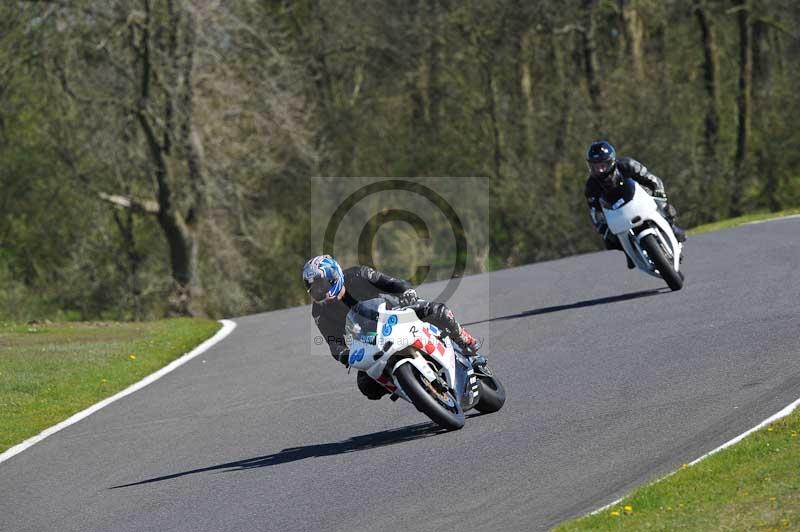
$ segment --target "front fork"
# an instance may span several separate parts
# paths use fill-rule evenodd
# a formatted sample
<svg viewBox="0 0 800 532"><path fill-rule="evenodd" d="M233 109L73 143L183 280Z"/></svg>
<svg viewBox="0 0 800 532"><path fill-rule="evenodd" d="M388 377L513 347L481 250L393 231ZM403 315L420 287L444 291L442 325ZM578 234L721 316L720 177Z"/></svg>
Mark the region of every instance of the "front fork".
<svg viewBox="0 0 800 532"><path fill-rule="evenodd" d="M629 231L627 243L632 249L636 251L636 256L632 258L639 268L643 269L655 276L659 277L655 272L655 268L651 261L647 260L640 244L640 233L637 234L632 231ZM680 262L680 255L682 255L682 243L676 242L677 246L673 251L672 249L666 257L673 265L677 272L679 268L675 264L674 256L677 254L679 258L678 263ZM651 228L655 231L655 235L660 245L667 237L659 226ZM630 256L629 249L623 244L626 253Z"/></svg>
<svg viewBox="0 0 800 532"><path fill-rule="evenodd" d="M464 356L461 352L460 348L455 348L456 364L456 390L460 390L462 410L466 411L473 407L479 400L479 394L478 379L470 359Z"/></svg>

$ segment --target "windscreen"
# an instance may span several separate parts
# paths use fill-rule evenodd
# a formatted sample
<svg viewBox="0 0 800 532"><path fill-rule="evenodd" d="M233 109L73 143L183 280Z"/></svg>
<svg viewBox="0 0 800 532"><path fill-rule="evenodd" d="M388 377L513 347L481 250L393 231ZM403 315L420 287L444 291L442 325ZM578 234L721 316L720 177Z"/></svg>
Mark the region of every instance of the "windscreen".
<svg viewBox="0 0 800 532"><path fill-rule="evenodd" d="M633 199L636 188L636 182L631 179L625 179L620 186L612 188L611 190L605 191L600 200L601 205L603 208L611 210L616 209L629 202Z"/></svg>
<svg viewBox="0 0 800 532"><path fill-rule="evenodd" d="M345 330L345 339L347 344L351 345L353 341L358 341L371 344L376 344L377 334L377 325L380 307L384 300L380 298L373 299L360 302L353 307L349 312L346 319Z"/></svg>

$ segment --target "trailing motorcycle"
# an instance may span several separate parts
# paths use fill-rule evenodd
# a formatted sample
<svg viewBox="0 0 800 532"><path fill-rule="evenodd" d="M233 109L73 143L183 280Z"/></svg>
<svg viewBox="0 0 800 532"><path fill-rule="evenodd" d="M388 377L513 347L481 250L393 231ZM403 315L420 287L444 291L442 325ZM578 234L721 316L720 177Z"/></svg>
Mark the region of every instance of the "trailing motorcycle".
<svg viewBox="0 0 800 532"><path fill-rule="evenodd" d="M684 280L684 274L679 270L684 246L677 240L671 225L664 216L663 210L666 206L666 200L652 197L637 183L631 179L625 179L620 187L605 195L600 201L609 231L617 236L625 252L639 269L651 275L662 278L673 291L681 290Z"/></svg>

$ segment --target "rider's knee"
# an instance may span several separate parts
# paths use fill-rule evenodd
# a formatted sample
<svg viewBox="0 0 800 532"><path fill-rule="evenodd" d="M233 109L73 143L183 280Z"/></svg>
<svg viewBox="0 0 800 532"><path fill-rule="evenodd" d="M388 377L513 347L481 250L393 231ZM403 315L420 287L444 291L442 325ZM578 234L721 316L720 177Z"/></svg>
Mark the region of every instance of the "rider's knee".
<svg viewBox="0 0 800 532"><path fill-rule="evenodd" d="M433 303L430 308L431 313L430 317L441 323L446 323L454 319L454 315L452 311L443 303Z"/></svg>
<svg viewBox="0 0 800 532"><path fill-rule="evenodd" d="M357 375L357 386L360 392L369 399L374 400L379 399L388 392L382 386L363 371L359 371Z"/></svg>
<svg viewBox="0 0 800 532"><path fill-rule="evenodd" d="M611 250L623 250L622 246L617 236L615 235L610 235L604 238L604 242L606 249Z"/></svg>
<svg viewBox="0 0 800 532"><path fill-rule="evenodd" d="M675 207L670 203L668 203L667 206L667 212L670 218L675 218L677 215L677 211Z"/></svg>

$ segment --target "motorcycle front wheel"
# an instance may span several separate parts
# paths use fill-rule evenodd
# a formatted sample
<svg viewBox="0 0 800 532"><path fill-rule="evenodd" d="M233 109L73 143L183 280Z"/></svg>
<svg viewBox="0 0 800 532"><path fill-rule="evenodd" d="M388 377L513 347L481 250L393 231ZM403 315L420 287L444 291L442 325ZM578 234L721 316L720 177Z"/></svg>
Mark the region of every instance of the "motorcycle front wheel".
<svg viewBox="0 0 800 532"><path fill-rule="evenodd" d="M447 430L458 430L464 426L465 418L462 408L451 392L441 392L435 389L432 383L425 379L412 364L406 363L395 370L394 375L403 391L417 409L443 428Z"/></svg>
<svg viewBox="0 0 800 532"><path fill-rule="evenodd" d="M680 290L683 285L683 276L676 272L670 262L665 255L659 243L654 235L648 234L642 238L641 245L656 268L671 290L676 291Z"/></svg>

